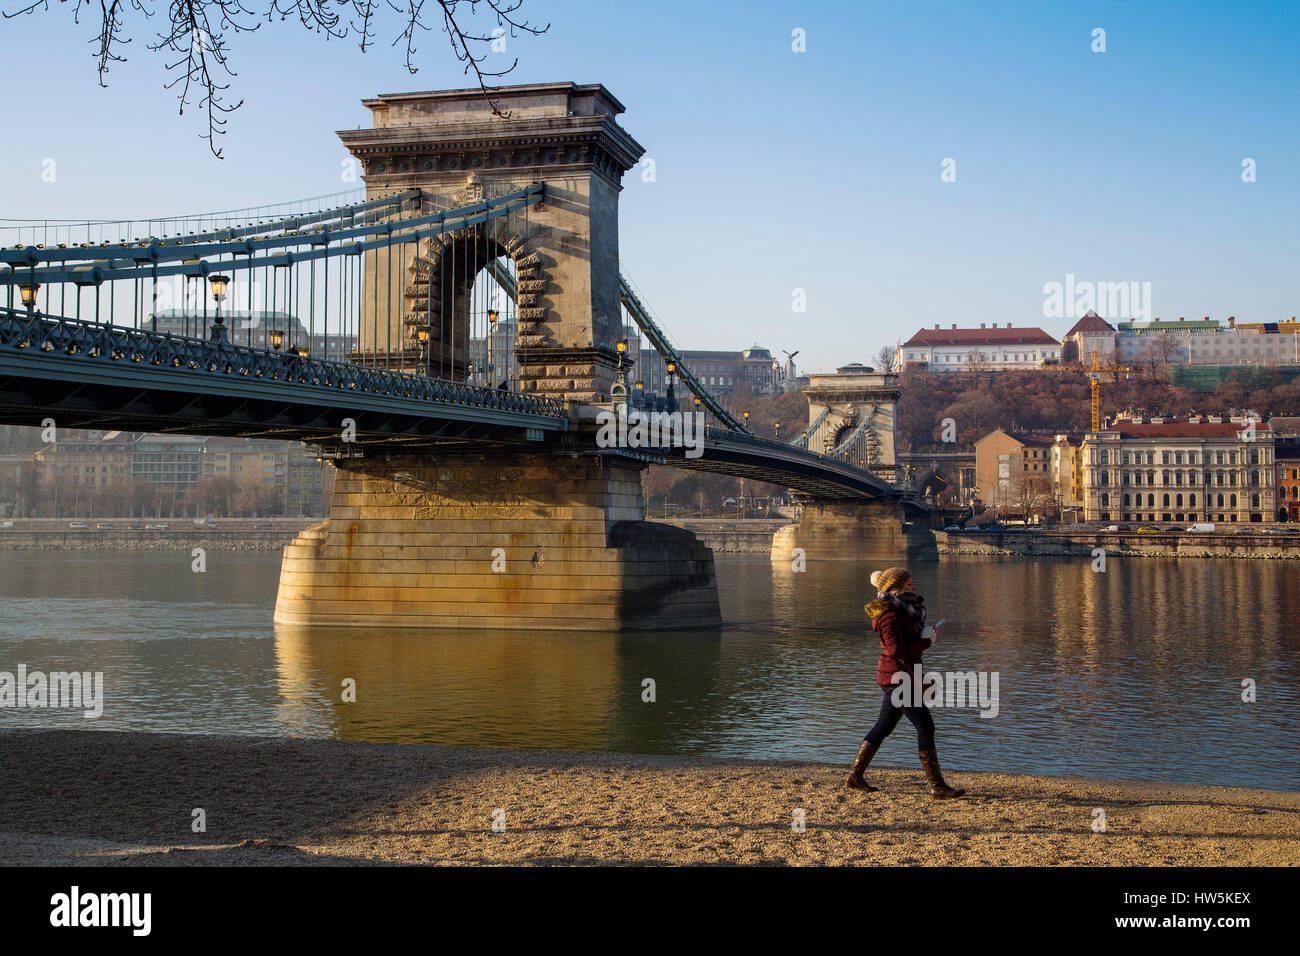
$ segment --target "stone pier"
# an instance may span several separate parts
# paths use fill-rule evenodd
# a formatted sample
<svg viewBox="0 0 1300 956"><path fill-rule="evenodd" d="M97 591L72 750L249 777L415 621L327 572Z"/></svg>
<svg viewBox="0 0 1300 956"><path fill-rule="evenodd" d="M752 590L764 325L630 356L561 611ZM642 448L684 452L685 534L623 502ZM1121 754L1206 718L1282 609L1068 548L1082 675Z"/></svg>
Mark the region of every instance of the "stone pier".
<svg viewBox="0 0 1300 956"><path fill-rule="evenodd" d="M799 521L778 530L774 535L771 557L773 563L789 564L796 559L795 549L802 549L806 560L846 559L874 561L905 566L911 563L938 561L937 543L934 534L926 525L907 523L904 506L895 502L847 502L809 501L804 504Z"/></svg>
<svg viewBox="0 0 1300 956"><path fill-rule="evenodd" d="M645 521L638 464L608 457L564 457L543 453L489 451L442 454L437 457L340 460L329 520L305 530L285 551L275 614L276 623L324 626L562 629L571 630L684 629L719 625L720 616L712 552L686 530Z"/></svg>

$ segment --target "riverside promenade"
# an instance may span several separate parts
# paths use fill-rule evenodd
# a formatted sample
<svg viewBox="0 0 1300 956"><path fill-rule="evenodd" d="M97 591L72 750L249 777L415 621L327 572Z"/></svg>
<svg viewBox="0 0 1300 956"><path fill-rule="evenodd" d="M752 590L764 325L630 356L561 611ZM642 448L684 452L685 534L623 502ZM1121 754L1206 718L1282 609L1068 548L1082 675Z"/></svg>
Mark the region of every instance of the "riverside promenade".
<svg viewBox="0 0 1300 956"><path fill-rule="evenodd" d="M843 766L574 752L373 744L340 741L87 731L8 731L0 734L0 865L316 865L371 864L542 865L605 864L875 865L1300 866L1300 793L964 771L944 765L949 782L969 789L969 798L935 803L928 798L919 768L871 770L877 794L845 791ZM193 821L201 808L207 831L194 833ZM1094 831L1098 808L1105 812L1105 832Z"/></svg>

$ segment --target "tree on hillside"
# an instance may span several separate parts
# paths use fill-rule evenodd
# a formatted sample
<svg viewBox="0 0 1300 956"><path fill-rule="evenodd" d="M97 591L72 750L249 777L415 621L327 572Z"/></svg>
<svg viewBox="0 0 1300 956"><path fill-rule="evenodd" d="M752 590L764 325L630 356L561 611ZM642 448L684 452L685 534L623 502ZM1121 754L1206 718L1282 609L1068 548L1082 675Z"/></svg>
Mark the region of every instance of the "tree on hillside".
<svg viewBox="0 0 1300 956"><path fill-rule="evenodd" d="M885 345L878 350L876 358L876 363L878 370L887 373L892 373L898 371L898 353L896 347Z"/></svg>
<svg viewBox="0 0 1300 956"><path fill-rule="evenodd" d="M376 43L378 34L404 49L404 65L411 74L417 73L417 36L437 28L446 34L455 58L464 65L463 72L473 76L495 114L503 115L487 83L515 70L517 59L497 71L486 67L489 54L505 51L505 37L544 34L550 26L534 27L518 13L525 0L436 0L402 5L361 0L263 0L264 10L245 7L243 0L168 0L157 31L143 46L165 56L166 89L178 89L180 115L193 99L207 115L207 139L214 157L222 157L215 138L225 132L226 117L242 105L243 99L228 104L225 99L235 72L231 69L229 37L258 30L265 24L295 19L309 31L328 39L355 38L363 54ZM159 12L157 0L100 0L97 7L88 0L60 0L79 24L84 10L96 33L91 41L101 87L106 87L111 64L126 62L123 49L135 39L150 36L139 24L127 25L127 16L136 12L149 19ZM6 18L50 10L50 0L35 0L3 13Z"/></svg>

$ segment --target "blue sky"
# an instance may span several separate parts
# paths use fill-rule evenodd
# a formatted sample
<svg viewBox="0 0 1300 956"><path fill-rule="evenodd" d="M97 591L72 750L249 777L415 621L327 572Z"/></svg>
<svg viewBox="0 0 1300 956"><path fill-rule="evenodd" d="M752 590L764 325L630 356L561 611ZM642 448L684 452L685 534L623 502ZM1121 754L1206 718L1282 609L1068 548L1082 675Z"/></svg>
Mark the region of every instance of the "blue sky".
<svg viewBox="0 0 1300 956"><path fill-rule="evenodd" d="M1072 322L1043 318L1044 283L1066 280L1150 282L1155 315L1273 320L1296 314L1300 211L1300 3L894 4L778 2L633 4L594 0L525 0L525 13L552 26L544 37L511 40L506 56L520 58L510 82L602 82L629 107L621 122L656 162L655 182L628 174L620 208L623 263L678 342L688 347L801 349L800 368L823 369L873 356L879 346L934 323L1039 325L1059 337ZM386 34L363 56L351 40L323 42L290 20L232 38L233 96L245 99L221 140L226 160L209 155L197 106L178 117L174 92L164 90L163 56L146 51L141 33L104 90L95 81L91 26L56 10L0 23L6 52L0 63L11 133L0 159L0 215L7 217L141 217L228 208L336 192L344 151L333 131L370 123L360 100L379 93L467 86L440 33L423 37L417 76L408 74ZM1242 159L1257 163L1257 182L1241 182ZM41 182L42 160L57 161L57 181ZM795 288L807 290L807 312L791 311ZM940 181L944 159L956 159L956 182ZM1092 52L1094 28L1106 30L1106 53ZM795 28L806 31L806 53L790 49Z"/></svg>

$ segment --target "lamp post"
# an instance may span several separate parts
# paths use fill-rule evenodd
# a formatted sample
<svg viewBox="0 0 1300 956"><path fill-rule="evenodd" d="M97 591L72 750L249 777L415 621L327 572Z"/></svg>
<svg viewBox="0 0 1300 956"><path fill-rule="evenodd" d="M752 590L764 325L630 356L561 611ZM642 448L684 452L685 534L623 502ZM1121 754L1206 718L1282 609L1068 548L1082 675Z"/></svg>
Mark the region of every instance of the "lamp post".
<svg viewBox="0 0 1300 956"><path fill-rule="evenodd" d="M274 329L270 331L271 345L273 349L278 352L283 348L284 333L282 331Z"/></svg>
<svg viewBox="0 0 1300 956"><path fill-rule="evenodd" d="M495 324L499 316L499 311L491 307L487 312L487 316L489 323L487 349L487 367L488 379L485 384L490 387L494 384L491 380L493 374L495 362L493 357L495 332Z"/></svg>
<svg viewBox="0 0 1300 956"><path fill-rule="evenodd" d="M216 314L210 330L210 341L220 344L225 344L227 340L224 320L221 314L221 303L225 296L230 280L228 276L222 275L210 275L208 278L216 305Z"/></svg>
<svg viewBox="0 0 1300 956"><path fill-rule="evenodd" d="M780 440L780 429L781 425L779 421L775 422L775 439L778 443Z"/></svg>
<svg viewBox="0 0 1300 956"><path fill-rule="evenodd" d="M617 369L615 381L611 388L611 401L617 415L620 411L625 417L627 405L627 390L624 359L628 346L627 339L620 339L616 341L617 361Z"/></svg>
<svg viewBox="0 0 1300 956"><path fill-rule="evenodd" d="M34 313L36 302L36 297L41 285L33 279L19 285L20 298L23 305L26 308L30 315Z"/></svg>
<svg viewBox="0 0 1300 956"><path fill-rule="evenodd" d="M429 373L429 351L428 346L430 335L430 326L420 326L417 330L417 338L419 345L419 360L420 373L427 377Z"/></svg>

